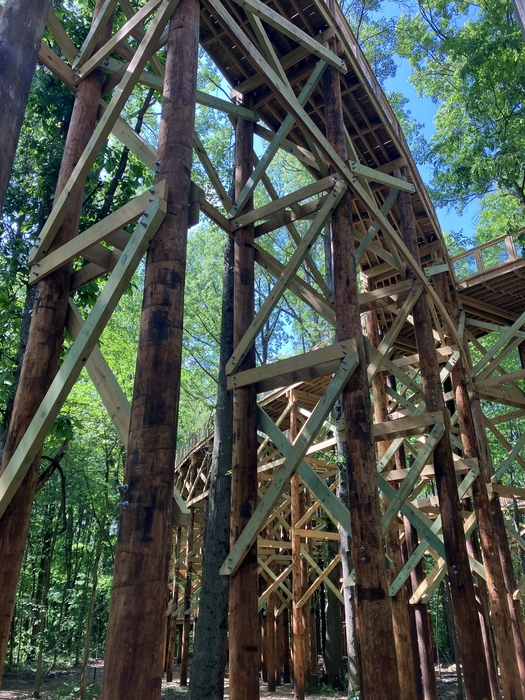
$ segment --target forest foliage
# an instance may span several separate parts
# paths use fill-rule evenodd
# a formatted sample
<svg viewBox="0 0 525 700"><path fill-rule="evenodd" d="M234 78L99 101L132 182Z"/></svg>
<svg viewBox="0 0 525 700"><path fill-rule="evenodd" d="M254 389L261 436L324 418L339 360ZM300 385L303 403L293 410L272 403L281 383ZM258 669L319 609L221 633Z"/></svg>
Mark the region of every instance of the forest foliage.
<svg viewBox="0 0 525 700"><path fill-rule="evenodd" d="M436 203L461 209L473 199L479 201L480 217L470 239L478 243L520 229L525 205L525 120L523 96L525 81L525 46L509 0L451 1L440 0L343 0L342 6L380 82L395 76L398 58L410 61L412 82L420 94L431 97L436 104L435 131L428 143L422 133L419 116L400 91L389 94L419 163L431 164L433 175L428 187ZM116 486L122 481L124 450L87 374L83 371L46 443L44 454L51 459L63 448L60 466L37 493L16 604L7 667L36 663L40 650L48 665L81 660L90 602L94 603L90 655L103 656L118 513ZM44 68L37 67L0 228L0 417L7 418L19 368L19 334L32 306L27 287L29 249L50 211L74 96ZM215 410L220 323L221 274L224 233L205 219L189 232L182 377L178 440L181 445ZM81 225L82 230L153 183L153 174L112 136L106 143L88 179L85 189ZM329 325L298 300L287 296L265 325L257 345L258 362L267 362L285 354L304 351L331 338ZM100 340L100 348L130 400L141 304L141 267ZM198 106L196 129L228 189L233 177L233 125L222 113ZM160 116L160 95L138 87L126 107L126 121L154 145ZM89 26L93 4L87 0L65 0L53 6L76 45L80 46ZM277 193L309 183L309 174L283 154L273 160L269 174ZM199 88L225 98L225 83L204 52L200 59ZM281 228L260 243L285 263L293 251L287 231ZM203 168L195 159L193 177L219 209L222 205L211 188ZM261 269L256 279L256 306L262 303L274 279ZM99 283L91 283L76 299L85 314L97 296ZM501 427L510 442L523 432L522 418ZM324 256L322 239L310 252L322 268ZM258 205L270 199L262 183L255 191ZM503 458L503 448L493 439L494 459ZM305 266L299 274L315 287L311 273ZM518 367L513 356L503 366L510 372ZM513 471L509 479L521 484L521 472ZM59 53L50 34L44 39ZM443 631L442 650L450 651ZM44 458L42 472L51 462Z"/></svg>

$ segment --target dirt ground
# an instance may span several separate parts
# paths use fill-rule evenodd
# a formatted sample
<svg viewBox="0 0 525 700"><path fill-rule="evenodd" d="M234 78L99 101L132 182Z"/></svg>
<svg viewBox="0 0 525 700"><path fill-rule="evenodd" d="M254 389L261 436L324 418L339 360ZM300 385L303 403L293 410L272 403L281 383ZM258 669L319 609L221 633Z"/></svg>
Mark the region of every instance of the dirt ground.
<svg viewBox="0 0 525 700"><path fill-rule="evenodd" d="M69 700L79 696L76 690L79 679L79 669L63 669L51 672L43 679L40 696L41 700ZM33 697L34 683L34 671L27 671L14 674L5 674L0 696L0 700L25 700ZM439 696L440 700L450 700L457 699L457 690L455 666L436 668L436 673L438 680ZM90 663L88 677L89 689L88 696L89 700L99 700L103 668L103 660L94 660ZM187 697L187 688L181 688L177 680L169 684L163 683L163 700L181 700ZM277 688L277 692L270 694L262 684L260 696L269 700L288 700L293 697L293 688L287 684ZM319 700L333 700L346 697L345 694L332 691L328 693L319 691L307 697ZM226 680L225 698L229 698L228 685Z"/></svg>

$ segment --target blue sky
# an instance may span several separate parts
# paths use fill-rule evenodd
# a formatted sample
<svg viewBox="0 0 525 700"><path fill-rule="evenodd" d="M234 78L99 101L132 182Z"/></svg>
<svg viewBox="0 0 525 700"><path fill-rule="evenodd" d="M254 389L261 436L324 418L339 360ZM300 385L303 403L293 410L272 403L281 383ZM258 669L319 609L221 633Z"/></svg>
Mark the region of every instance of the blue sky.
<svg viewBox="0 0 525 700"><path fill-rule="evenodd" d="M408 61L395 56L397 67L396 77L387 79L384 86L386 90L402 92L409 101L406 107L417 121L424 124L423 132L428 140L435 132L433 121L434 116L437 110L437 105L429 98L419 98L415 89L409 81L410 69ZM436 208L441 227L444 232L461 232L469 238L473 236L476 224L476 220L479 209L477 203L473 201L464 211L461 216L453 209ZM389 0L382 3L382 12L387 18L399 15L400 9L398 4ZM426 165L418 165L419 170L426 185L432 179L432 169Z"/></svg>

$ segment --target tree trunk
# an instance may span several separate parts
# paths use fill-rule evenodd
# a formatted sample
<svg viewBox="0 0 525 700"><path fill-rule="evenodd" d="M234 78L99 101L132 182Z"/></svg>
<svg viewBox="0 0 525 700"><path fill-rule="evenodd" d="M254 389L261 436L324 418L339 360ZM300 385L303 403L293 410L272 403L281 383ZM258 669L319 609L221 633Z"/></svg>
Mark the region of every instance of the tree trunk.
<svg viewBox="0 0 525 700"><path fill-rule="evenodd" d="M340 602L331 589L327 586L326 593L326 628L324 648L324 662L325 682L332 687L338 689L343 689L342 646L342 631L341 608ZM338 564L332 571L327 578L339 589L340 568ZM328 564L337 554L337 548L333 542L327 541L328 557Z"/></svg>
<svg viewBox="0 0 525 700"><path fill-rule="evenodd" d="M163 671L163 651L166 590L168 579L169 552L172 535L171 519L174 479L174 465L182 348L182 328L190 182L194 125L199 29L199 5L197 0L181 0L170 21L158 154L160 179L168 182L167 213L148 249L134 391L131 415L125 478L129 488L126 495L130 507L121 513L111 601L102 696L107 700L160 697Z"/></svg>
<svg viewBox="0 0 525 700"><path fill-rule="evenodd" d="M233 277L234 249L233 238L227 236L224 254L221 331L220 344L219 377L208 507L202 568L202 582L199 607L199 631L194 646L193 671L189 689L189 697L193 700L222 700L224 693L224 672L226 657L228 614L229 578L218 573L229 552L229 527L231 492L231 480L233 415L232 392L228 391L224 366L233 352Z"/></svg>
<svg viewBox="0 0 525 700"><path fill-rule="evenodd" d="M237 571L230 579L229 666L230 700L257 700L259 696L259 670L260 664L259 645L257 548L254 542ZM232 490L230 546L233 546L252 516L257 504L257 430L255 385L238 388L233 397ZM254 318L254 229L252 225L235 231L234 298L234 347L239 343ZM235 192L239 196L253 169L253 141L254 123L238 118L236 132L236 155ZM250 370L255 364L255 350L253 345L238 371ZM245 207L244 213L252 208L251 198Z"/></svg>
<svg viewBox="0 0 525 700"><path fill-rule="evenodd" d="M37 410L57 371L61 350L70 286L71 264L67 264L39 282L30 327L29 336L0 469L0 473L4 471ZM38 453L21 485L2 517L0 531L0 558L3 562L0 571L0 685L2 676L11 615L13 608L40 463L40 453ZM102 88L102 74L96 71L79 83L57 184L56 197L61 193L83 152L93 132ZM82 190L72 204L49 252L59 247L77 234L83 195ZM111 26L109 22L100 42L108 40ZM103 0L97 0L94 16L103 5Z"/></svg>
<svg viewBox="0 0 525 700"><path fill-rule="evenodd" d="M26 106L45 24L51 5L51 0L6 0L0 16L0 122L2 126L0 133L0 213L3 208Z"/></svg>

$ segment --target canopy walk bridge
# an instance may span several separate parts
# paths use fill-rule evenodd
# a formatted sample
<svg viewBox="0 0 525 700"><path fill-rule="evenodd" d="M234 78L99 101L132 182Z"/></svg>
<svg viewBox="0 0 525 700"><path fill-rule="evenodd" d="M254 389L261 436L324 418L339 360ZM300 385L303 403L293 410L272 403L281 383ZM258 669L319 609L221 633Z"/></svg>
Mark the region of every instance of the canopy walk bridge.
<svg viewBox="0 0 525 700"><path fill-rule="evenodd" d="M508 373L507 361L525 357L525 264L511 235L450 258L432 205L399 124L337 3L318 0L150 0L138 9L128 0L105 0L82 46L75 45L52 10L38 59L78 96L93 74L103 75L97 123L73 167L30 256L30 282L41 286L70 260L77 263L65 296L70 296L67 326L74 343L0 479L0 516L6 521L19 499L32 500L31 491L20 487L80 369L87 368L130 455L120 529L104 681L107 697L150 697L158 675L159 641L166 616L162 562L166 552L163 527L171 512L175 529L174 580L167 618L184 618L186 657L190 617L197 612L203 534L210 477L212 426L209 422L177 454L172 512L173 434L165 443L160 407L147 409L148 372L163 371L167 351L180 360L182 318L175 318L175 350L164 350L165 333L145 324L140 342L150 342L151 354L139 354L134 405L129 406L96 342L147 247L155 266L157 242L172 225L177 243L173 272L161 273L156 288L183 294L185 231L205 215L235 241L235 351L224 369L234 396L232 548L220 572L231 577L230 648L230 698L238 700L259 696L259 610L266 610L265 646L286 614L291 616L296 693L315 653L312 598L323 582L341 602L353 587L361 664L362 699L415 698L416 667L430 690L434 660L423 622L416 639L409 629L409 606L428 619L427 603L446 575L450 587L468 697L477 700L495 692L497 659L506 698L520 698L525 681L525 644L519 600L525 589L525 579L515 581L508 541L525 548L525 542L501 511L499 497L522 499L525 490L502 484L525 444L525 434L509 445L500 426L525 414L524 367ZM150 168L155 184L88 230L52 244L83 189L86 176L111 133ZM293 293L333 329L332 344L256 368L253 344L285 293ZM236 191L233 199L191 121L196 104L225 112L237 129ZM164 91L163 129L157 149L135 132L121 114L136 85ZM194 75L199 44L231 88L231 101L197 90ZM268 167L280 149L310 176L300 190L278 191ZM73 292L109 272L109 280L89 317L84 320L74 305ZM254 261L275 278L275 284L255 315L253 306ZM190 182L190 164L183 160L192 148L210 180L205 190ZM487 591L496 646L491 651L488 615L478 617L472 576L482 599ZM269 253L263 241L276 230L289 236L288 254ZM507 456L492 463L485 431L489 430L501 444ZM341 532L352 555L325 547L322 562L318 555L324 542L338 543ZM341 464L348 464L348 495L337 496ZM138 663L126 664L118 650L123 643ZM118 7L118 28L107 32L106 24ZM265 203L254 209L255 189L264 193ZM336 421L332 410L341 396L342 417ZM426 576L420 564L423 556L434 563ZM148 426L149 448L137 436ZM170 305L161 298L157 320ZM132 235L126 227L140 219ZM254 137L266 145L254 150ZM478 527L481 545L471 537ZM343 577L339 563L350 567Z"/></svg>

